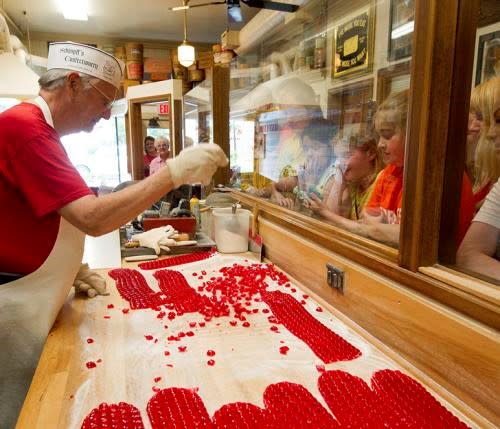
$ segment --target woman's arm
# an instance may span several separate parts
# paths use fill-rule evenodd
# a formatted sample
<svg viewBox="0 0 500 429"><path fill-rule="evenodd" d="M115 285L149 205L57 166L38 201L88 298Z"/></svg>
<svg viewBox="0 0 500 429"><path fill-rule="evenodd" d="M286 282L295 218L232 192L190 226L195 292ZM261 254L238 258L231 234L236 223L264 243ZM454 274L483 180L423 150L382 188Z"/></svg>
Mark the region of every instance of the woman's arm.
<svg viewBox="0 0 500 429"><path fill-rule="evenodd" d="M499 229L494 226L484 223L475 221L471 224L459 249L457 255L457 265L470 270L498 280L500 280L500 262L493 257L495 255L499 236Z"/></svg>

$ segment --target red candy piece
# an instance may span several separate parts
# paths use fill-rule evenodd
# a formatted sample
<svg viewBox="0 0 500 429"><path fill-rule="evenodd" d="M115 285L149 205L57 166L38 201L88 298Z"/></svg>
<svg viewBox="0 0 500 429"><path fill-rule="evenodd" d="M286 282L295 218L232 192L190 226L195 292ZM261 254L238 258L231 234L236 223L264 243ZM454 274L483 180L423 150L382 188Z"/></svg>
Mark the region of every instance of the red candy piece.
<svg viewBox="0 0 500 429"><path fill-rule="evenodd" d="M125 308L121 310L123 314L125 314L129 313L129 309L127 308Z"/></svg>
<svg viewBox="0 0 500 429"><path fill-rule="evenodd" d="M89 369L95 368L97 366L95 362L91 361L90 361L86 363L86 367Z"/></svg>
<svg viewBox="0 0 500 429"><path fill-rule="evenodd" d="M191 389L175 388L168 388L160 391L151 398L147 405L147 412L153 429L196 428L199 429L215 429L202 400L197 393Z"/></svg>
<svg viewBox="0 0 500 429"><path fill-rule="evenodd" d="M246 321L242 323L242 326L245 327L250 327L250 323Z"/></svg>
<svg viewBox="0 0 500 429"><path fill-rule="evenodd" d="M289 347L285 346L281 346L279 350L281 354L286 355L287 355L288 351L289 351Z"/></svg>
<svg viewBox="0 0 500 429"><path fill-rule="evenodd" d="M144 429L143 422L139 410L132 405L121 402L117 404L108 404L104 403L100 404L98 408L93 409L91 413L86 417L82 424L81 429L109 429L113 428L134 429Z"/></svg>
<svg viewBox="0 0 500 429"><path fill-rule="evenodd" d="M86 340L88 344L94 343L94 339L90 338L89 338Z"/></svg>
<svg viewBox="0 0 500 429"><path fill-rule="evenodd" d="M280 331L279 330L278 326L274 325L270 327L270 330L276 332Z"/></svg>
<svg viewBox="0 0 500 429"><path fill-rule="evenodd" d="M212 359L211 359L207 361L207 363L209 366L213 366L215 365L215 361Z"/></svg>
<svg viewBox="0 0 500 429"><path fill-rule="evenodd" d="M280 323L284 325L291 333L306 343L311 349L323 362L328 363L347 360L352 360L360 356L361 352L341 337L318 321L304 309L296 299L285 293L278 291L273 292L264 291L260 292L264 300Z"/></svg>
<svg viewBox="0 0 500 429"><path fill-rule="evenodd" d="M163 378L161 377L155 377L154 380L155 383L157 383Z"/></svg>
<svg viewBox="0 0 500 429"><path fill-rule="evenodd" d="M187 348L187 346L179 346L178 348L179 352L186 352Z"/></svg>
<svg viewBox="0 0 500 429"><path fill-rule="evenodd" d="M214 350L208 350L206 354L211 357L215 355L216 354Z"/></svg>
<svg viewBox="0 0 500 429"><path fill-rule="evenodd" d="M145 335L144 338L145 336L146 340L150 341L154 338L153 337L152 335Z"/></svg>
<svg viewBox="0 0 500 429"><path fill-rule="evenodd" d="M107 307L109 309L113 309L114 307L114 305L112 304L108 304Z"/></svg>
<svg viewBox="0 0 500 429"><path fill-rule="evenodd" d="M206 259L212 256L216 252L198 252L189 254L172 257L165 259L161 260L157 260L145 262L138 265L141 269L145 270L149 270L165 268L173 266L185 264L202 260Z"/></svg>

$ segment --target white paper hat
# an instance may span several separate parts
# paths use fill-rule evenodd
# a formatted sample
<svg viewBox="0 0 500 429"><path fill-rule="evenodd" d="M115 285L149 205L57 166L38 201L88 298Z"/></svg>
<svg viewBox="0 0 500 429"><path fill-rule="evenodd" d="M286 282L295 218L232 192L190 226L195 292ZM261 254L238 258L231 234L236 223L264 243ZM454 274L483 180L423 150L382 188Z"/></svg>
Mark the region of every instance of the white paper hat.
<svg viewBox="0 0 500 429"><path fill-rule="evenodd" d="M56 69L61 69L72 70L90 75L110 83L118 89L120 86L120 82L123 77L124 63L110 54L94 47L73 42L54 42L49 45L49 49L47 70Z"/></svg>

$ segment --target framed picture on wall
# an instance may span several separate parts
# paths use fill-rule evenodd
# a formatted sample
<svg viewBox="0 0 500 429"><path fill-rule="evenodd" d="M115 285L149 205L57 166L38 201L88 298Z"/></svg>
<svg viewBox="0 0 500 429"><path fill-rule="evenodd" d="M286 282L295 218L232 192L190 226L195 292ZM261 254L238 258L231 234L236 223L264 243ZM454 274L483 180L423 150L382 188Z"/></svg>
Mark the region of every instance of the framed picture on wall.
<svg viewBox="0 0 500 429"><path fill-rule="evenodd" d="M389 61L394 61L409 57L411 56L412 50L412 43L415 14L415 0L390 0L390 22L389 31L388 54Z"/></svg>
<svg viewBox="0 0 500 429"><path fill-rule="evenodd" d="M355 14L337 24L334 30L334 37L332 61L332 78L341 78L355 74L370 72L372 68L372 64L374 31L374 10L372 6L359 11Z"/></svg>
<svg viewBox="0 0 500 429"><path fill-rule="evenodd" d="M495 76L500 76L500 22L478 30L476 48L475 86Z"/></svg>
<svg viewBox="0 0 500 429"><path fill-rule="evenodd" d="M373 127L373 118L376 108L376 104L373 99L373 93L374 79L370 78L362 81L346 85L329 90L328 95L328 106L327 117L338 130L338 138L347 139L351 136L360 133L370 132Z"/></svg>
<svg viewBox="0 0 500 429"><path fill-rule="evenodd" d="M393 64L386 68L378 70L377 77L377 104L379 105L388 97L391 92L398 92L409 88L410 84L410 61L394 64Z"/></svg>

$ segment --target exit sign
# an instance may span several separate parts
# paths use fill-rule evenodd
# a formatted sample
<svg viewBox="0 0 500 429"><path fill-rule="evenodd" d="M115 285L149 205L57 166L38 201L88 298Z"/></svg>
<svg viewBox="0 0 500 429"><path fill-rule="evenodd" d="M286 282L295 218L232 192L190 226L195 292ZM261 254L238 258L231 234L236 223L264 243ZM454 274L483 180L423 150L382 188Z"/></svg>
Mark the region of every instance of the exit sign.
<svg viewBox="0 0 500 429"><path fill-rule="evenodd" d="M169 103L160 103L159 106L159 114L169 114Z"/></svg>

